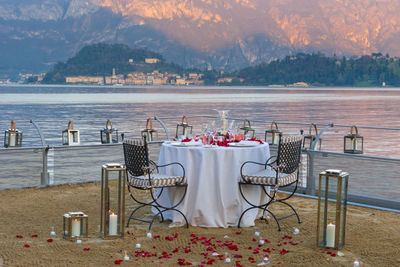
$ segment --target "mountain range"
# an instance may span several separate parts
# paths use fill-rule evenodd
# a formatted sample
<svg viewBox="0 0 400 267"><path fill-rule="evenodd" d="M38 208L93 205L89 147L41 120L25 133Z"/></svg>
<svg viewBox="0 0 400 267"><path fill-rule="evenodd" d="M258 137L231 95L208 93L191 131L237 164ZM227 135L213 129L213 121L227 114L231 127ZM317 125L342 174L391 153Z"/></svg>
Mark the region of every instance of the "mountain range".
<svg viewBox="0 0 400 267"><path fill-rule="evenodd" d="M46 71L57 62L65 60L73 55L85 45L102 42L126 44L134 48L145 48L160 53L167 61L171 61L186 67L209 68L225 70L236 70L247 66L269 61L299 52L321 52L331 55L359 55L379 52L400 57L400 0L195 0L8 0L0 0L0 76L20 72L31 72Z"/></svg>

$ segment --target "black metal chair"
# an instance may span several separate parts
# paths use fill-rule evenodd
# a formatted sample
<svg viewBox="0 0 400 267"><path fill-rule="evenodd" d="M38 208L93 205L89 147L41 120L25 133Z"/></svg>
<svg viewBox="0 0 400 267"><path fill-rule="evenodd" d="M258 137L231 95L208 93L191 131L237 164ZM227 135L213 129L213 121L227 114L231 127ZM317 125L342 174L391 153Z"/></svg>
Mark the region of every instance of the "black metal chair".
<svg viewBox="0 0 400 267"><path fill-rule="evenodd" d="M131 198L141 205L132 211L127 221L127 226L128 228L131 220L135 220L149 223L149 230L150 230L155 219L159 216L161 216L161 221L164 221L163 213L167 211L176 211L182 215L186 222L186 226L188 227L188 222L184 214L176 208L183 200L186 194L187 186L184 167L179 163L175 162L163 165L158 165L149 159L147 143L145 137L141 139L124 140L123 144L125 162L127 173L127 180L128 188ZM184 192L182 198L175 204L168 207L161 205L158 201L163 191L166 187L184 187ZM145 207L153 207L158 211L151 220L146 220L141 218L133 217L136 212ZM182 169L182 174L177 176L160 174L158 169L177 164ZM135 198L132 188L149 191L152 200L148 202L141 201Z"/></svg>
<svg viewBox="0 0 400 267"><path fill-rule="evenodd" d="M239 183L240 192L245 201L251 206L244 211L241 215L237 226L240 228L240 224L244 214L253 209L259 209L263 210L262 219L264 219L265 212L268 212L275 220L278 226L278 231L281 230L279 221L294 215L297 217L298 223L301 223L300 218L294 207L285 201L293 196L297 188L299 176L302 138L301 136L292 136L284 137L280 134L277 157L270 157L265 163L261 163L250 161L245 162L241 167L241 179ZM242 186L250 186L248 185L260 186L269 198L266 203L251 203L245 196L243 192ZM284 204L292 209L293 213L283 217L278 218L268 209L270 205L276 203L280 203ZM254 174L247 174L243 172L247 164L254 164L264 166L264 169ZM294 185L293 191L286 197L282 198L278 198L277 195L278 189ZM273 187L270 193L267 192L266 187Z"/></svg>

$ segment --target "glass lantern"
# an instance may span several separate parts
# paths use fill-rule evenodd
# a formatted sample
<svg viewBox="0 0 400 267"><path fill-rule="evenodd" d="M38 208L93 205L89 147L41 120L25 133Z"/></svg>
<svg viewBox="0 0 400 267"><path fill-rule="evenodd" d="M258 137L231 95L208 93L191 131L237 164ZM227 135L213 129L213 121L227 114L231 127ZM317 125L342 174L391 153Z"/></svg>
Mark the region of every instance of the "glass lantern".
<svg viewBox="0 0 400 267"><path fill-rule="evenodd" d="M4 147L20 147L22 144L22 131L17 130L16 128L16 124L14 120L12 120L10 129L5 131L4 138Z"/></svg>
<svg viewBox="0 0 400 267"><path fill-rule="evenodd" d="M283 132L279 131L277 123L274 121L272 121L270 128L270 130L266 130L265 135L265 142L268 142L270 146L271 145L278 145L279 143L279 137L281 133Z"/></svg>
<svg viewBox="0 0 400 267"><path fill-rule="evenodd" d="M118 133L118 129L113 128L111 120L107 120L106 125L106 127L102 130L100 132L101 138L101 142L102 144L113 143L118 143L118 137L119 139Z"/></svg>
<svg viewBox="0 0 400 267"><path fill-rule="evenodd" d="M80 143L80 134L79 130L74 129L74 125L72 120L71 119L68 123L68 127L62 133L62 144L65 145L79 145Z"/></svg>
<svg viewBox="0 0 400 267"><path fill-rule="evenodd" d="M347 208L347 194L349 174L340 170L327 170L320 173L319 178L318 204L317 225L317 246L322 247L331 247L335 249L339 249L344 246L345 238L346 210Z"/></svg>
<svg viewBox="0 0 400 267"><path fill-rule="evenodd" d="M304 135L303 143L303 147L305 148L312 149L312 146L318 135L318 131L317 127L313 122L310 126L309 131L309 135ZM321 148L322 139L320 138L319 137L316 145L314 149L316 150L320 150ZM314 129L314 134L312 133L312 129Z"/></svg>
<svg viewBox="0 0 400 267"><path fill-rule="evenodd" d="M125 211L125 190L126 168L121 164L117 163L115 164L106 164L102 166L101 189L101 202L100 225L100 235L105 239L124 237ZM117 180L110 182L111 179L116 177L110 177L117 171Z"/></svg>
<svg viewBox="0 0 400 267"><path fill-rule="evenodd" d="M192 134L192 125L189 125L188 120L189 119L185 116L183 116L182 119L181 123L177 125L176 130L176 138L180 137L181 136L187 137L187 136Z"/></svg>
<svg viewBox="0 0 400 267"><path fill-rule="evenodd" d="M73 241L74 240L83 238L87 238L88 234L88 215L87 215L82 212L69 212L66 214L64 214L63 219L63 236L65 239Z"/></svg>
<svg viewBox="0 0 400 267"><path fill-rule="evenodd" d="M158 134L156 130L152 128L152 119L150 118L148 118L146 122L146 128L141 131L142 138L143 137L145 136L147 141L153 141L158 139Z"/></svg>
<svg viewBox="0 0 400 267"><path fill-rule="evenodd" d="M356 126L352 126L350 132L351 133L345 136L344 137L344 153L359 154L363 154L363 136L362 136L358 134L358 130ZM354 128L355 132L354 134L353 130Z"/></svg>
<svg viewBox="0 0 400 267"><path fill-rule="evenodd" d="M219 116L219 121L221 125L221 128L224 134L228 129L227 120L228 115L230 111L231 110L215 110L218 112Z"/></svg>
<svg viewBox="0 0 400 267"><path fill-rule="evenodd" d="M243 131L243 135L248 137L249 138L254 138L255 136L255 131L252 127L251 129L250 121L246 119L245 121L244 119L244 123L242 128L239 129Z"/></svg>

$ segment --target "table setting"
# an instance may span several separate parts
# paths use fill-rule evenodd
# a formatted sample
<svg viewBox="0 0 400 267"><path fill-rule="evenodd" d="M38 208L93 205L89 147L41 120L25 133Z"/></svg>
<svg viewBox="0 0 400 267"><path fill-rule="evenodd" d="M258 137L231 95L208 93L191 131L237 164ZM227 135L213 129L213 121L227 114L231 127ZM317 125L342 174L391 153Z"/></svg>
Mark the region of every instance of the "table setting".
<svg viewBox="0 0 400 267"><path fill-rule="evenodd" d="M197 136L188 135L184 136L179 136L173 140L164 142L161 148L158 163L163 165L167 162L178 162L184 166L188 185L187 193L183 201L178 207L186 216L190 225L204 227L223 227L236 226L241 213L250 206L240 196L238 184L241 178L240 173L240 168L245 161L265 162L270 156L269 145L253 137L240 133L234 122L221 120L220 122L213 122L202 125L202 134ZM162 194L159 203L169 205L181 197L180 188L168 188L166 193ZM245 192L256 201L266 198L265 193L258 187L245 187ZM251 210L242 220L242 226L255 226L254 221L259 215L257 210ZM184 223L182 217L173 213L165 212L164 218L172 220L171 226L180 226ZM169 175L175 175L180 171L171 165L162 171ZM255 172L263 168L262 166L251 166L248 171Z"/></svg>

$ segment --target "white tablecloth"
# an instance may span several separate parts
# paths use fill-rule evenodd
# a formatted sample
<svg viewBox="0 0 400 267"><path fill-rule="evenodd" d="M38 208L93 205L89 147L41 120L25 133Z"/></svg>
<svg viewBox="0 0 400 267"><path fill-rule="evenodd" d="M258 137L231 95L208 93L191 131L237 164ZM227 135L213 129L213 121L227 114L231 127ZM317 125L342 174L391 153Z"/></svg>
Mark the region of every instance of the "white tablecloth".
<svg viewBox="0 0 400 267"><path fill-rule="evenodd" d="M193 147L179 147L168 144L163 144L161 149L158 163L161 165L173 162L179 162L184 166L188 185L187 193L183 202L177 208L186 215L189 224L194 226L209 227L220 227L237 226L238 221L241 214L249 205L245 202L240 194L238 184L240 178L240 168L245 161L253 161L263 163L269 158L270 154L268 144L263 144L253 147L219 147L215 148ZM166 205L170 205L172 199L175 204L182 195L182 188L171 188L163 193L159 202ZM265 198L265 194L259 186L246 186L244 189L245 194L256 203ZM242 221L241 226L253 226L259 210L254 209L246 213ZM181 225L185 222L180 214L176 212L169 212L164 214L165 218L173 220L173 225ZM160 173L174 175L178 175L181 173L177 167L160 168ZM251 167L246 168L246 172L256 172L264 167L251 164Z"/></svg>

